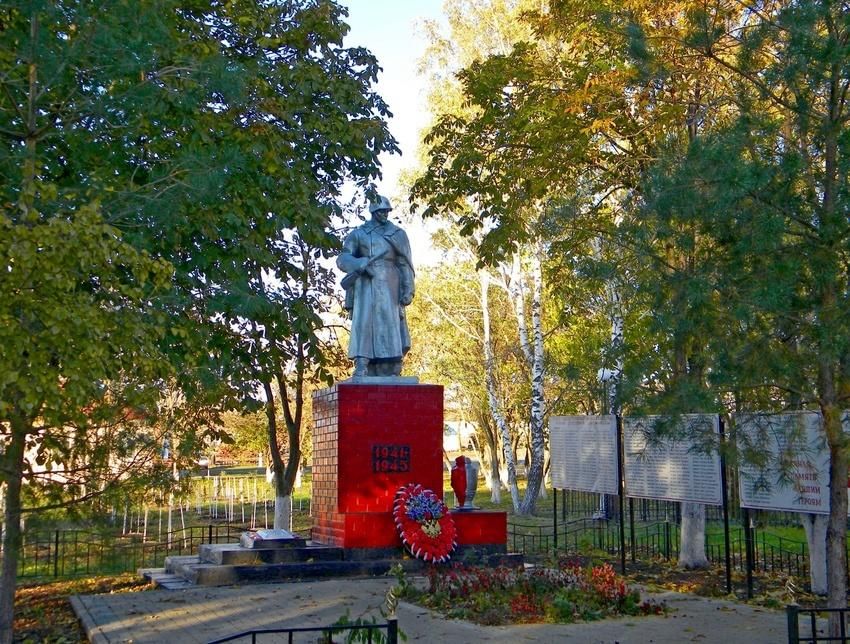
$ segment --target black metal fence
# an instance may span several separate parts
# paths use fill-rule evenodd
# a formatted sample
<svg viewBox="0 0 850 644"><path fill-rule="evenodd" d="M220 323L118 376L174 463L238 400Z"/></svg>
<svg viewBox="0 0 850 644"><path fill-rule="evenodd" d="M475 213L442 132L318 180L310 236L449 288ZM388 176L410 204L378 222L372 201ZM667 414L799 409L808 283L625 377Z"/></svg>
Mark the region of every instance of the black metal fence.
<svg viewBox="0 0 850 644"><path fill-rule="evenodd" d="M317 640L315 635L319 634L318 642L331 644L335 633L357 633L357 641L365 641L370 643L374 641L381 641L382 630L387 632L384 641L388 644L398 644L398 626L396 618L388 618L386 623L333 625L334 626L307 628L262 629L247 631L211 641L207 644L220 644L242 640L249 640L252 644L256 644L265 635L287 635L287 642L291 644L296 641L308 641L314 644ZM308 634L312 637L306 640L296 640L295 636ZM273 641L280 641L279 637Z"/></svg>
<svg viewBox="0 0 850 644"><path fill-rule="evenodd" d="M207 543L222 543L238 541L240 536L247 528L243 525L211 524L182 528L163 535L162 540L150 541L144 540L141 535L117 536L89 530L57 530L47 533L24 533L22 546L19 552L18 578L55 578L126 572L132 572L140 568L162 566L167 556L196 554L199 545Z"/></svg>
<svg viewBox="0 0 850 644"><path fill-rule="evenodd" d="M618 503L609 498L603 501L605 513L611 518L602 518L599 494L558 491L562 498L561 508L555 508L554 522L546 525L527 524L521 520L511 520L508 527L508 550L529 556L602 551L612 556L620 554L622 543L630 560L659 557L669 560L678 557L680 545L679 503L635 499L626 514L625 542L621 538ZM25 533L18 563L19 579L68 577L129 572L146 567L162 567L167 556L196 554L199 544L237 541L250 524L219 523L211 521L206 525L188 527L164 533L154 540L145 539L142 534L117 535L90 530L60 530ZM752 531L751 572L783 573L807 581L809 572L808 550L805 541L797 541L771 533L771 527L791 523L787 513L758 513ZM726 551L722 527L713 519L716 508L708 507L706 549L709 560L717 564L725 564ZM739 524L730 526L729 563L733 570L746 571L746 543L744 526Z"/></svg>
<svg viewBox="0 0 850 644"><path fill-rule="evenodd" d="M847 620L850 608L833 609L821 608L802 608L795 604L786 606L788 640L788 644L815 644L819 642L836 642L847 644L850 640L848 636ZM838 633L834 635L827 634L828 624L827 619L831 616L838 616Z"/></svg>
<svg viewBox="0 0 850 644"><path fill-rule="evenodd" d="M572 490L558 490L560 507L558 511L560 520L565 521L570 517L581 516L589 517L602 511L605 517L616 520L619 518L619 504L616 496ZM670 521L678 524L681 519L681 502L636 498L631 500L635 519L640 522ZM799 514L793 512L750 510L750 515L758 526L800 526ZM739 507L737 484L729 484L729 516L731 521L738 523L743 522L743 510ZM706 521L723 521L722 506L706 506ZM734 477L730 471L730 479Z"/></svg>
<svg viewBox="0 0 850 644"><path fill-rule="evenodd" d="M600 551L612 556L619 554L621 545L619 521L615 520L581 518L558 523L556 527L525 523L518 520L510 521L508 528L508 550L520 552L532 557L561 553L576 554ZM808 544L772 533L769 528L754 528L752 532L754 549L753 571L765 573L781 573L807 580L809 573ZM643 558L663 558L667 560L678 558L681 536L679 524L671 520L636 522L634 532L626 528L626 554L632 561ZM706 534L706 553L710 562L724 566L726 556L722 526L710 522ZM733 569L746 571L746 543L744 526L736 525L730 529L730 564Z"/></svg>
<svg viewBox="0 0 850 644"><path fill-rule="evenodd" d="M25 533L18 563L18 578L59 578L135 571L140 568L162 566L167 556L196 554L199 544L235 542L249 526L210 523L176 530L165 534L158 541L144 540L141 535L116 536L89 530L56 530L45 533ZM560 553L582 553L602 551L612 556L620 552L619 523L615 520L580 518L558 523L557 527L528 524L513 519L508 526L508 549L530 557ZM760 572L783 573L804 579L808 577L809 563L806 543L772 534L768 528L753 530L754 553L753 570ZM678 557L680 542L680 525L673 521L637 522L634 531L626 530L626 553L632 560L659 557L669 560ZM744 570L746 564L744 528L736 525L730 533L730 558L733 569ZM726 559L722 534L716 525L710 525L706 538L706 553L711 562L722 565Z"/></svg>

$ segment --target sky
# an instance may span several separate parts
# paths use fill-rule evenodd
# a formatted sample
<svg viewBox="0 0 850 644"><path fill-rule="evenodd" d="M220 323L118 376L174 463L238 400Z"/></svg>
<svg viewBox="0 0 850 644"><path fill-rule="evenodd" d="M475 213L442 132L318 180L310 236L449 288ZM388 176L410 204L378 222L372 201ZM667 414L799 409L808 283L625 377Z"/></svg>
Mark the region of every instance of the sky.
<svg viewBox="0 0 850 644"><path fill-rule="evenodd" d="M424 81L416 73L417 63L425 48L425 41L414 25L423 18L442 19L442 0L339 0L349 11L348 24L352 28L345 40L345 46L364 46L376 56L382 69L375 89L388 104L393 117L389 122L390 131L398 142L402 155L381 155L383 178L378 184L381 194L393 198L400 196L397 184L399 174L403 168L414 164L419 131L427 124L428 118Z"/></svg>

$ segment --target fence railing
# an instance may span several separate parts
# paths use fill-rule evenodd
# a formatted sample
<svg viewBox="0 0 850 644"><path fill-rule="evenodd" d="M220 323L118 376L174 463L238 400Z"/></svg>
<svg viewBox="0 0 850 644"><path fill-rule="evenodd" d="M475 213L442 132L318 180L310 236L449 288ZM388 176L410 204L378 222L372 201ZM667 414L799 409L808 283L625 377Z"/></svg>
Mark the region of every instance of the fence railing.
<svg viewBox="0 0 850 644"><path fill-rule="evenodd" d="M88 530L56 530L50 533L24 534L18 562L18 578L57 578L109 573L132 572L140 568L162 566L167 556L196 554L199 545L209 543L223 543L237 541L248 526L240 525L211 523L207 525L186 527L164 534L161 540L153 541L145 540L139 535L116 536Z"/></svg>
<svg viewBox="0 0 850 644"><path fill-rule="evenodd" d="M558 523L557 527L529 524L513 519L508 526L508 549L528 556L601 551L613 556L620 553L620 533L618 521L583 518ZM808 578L809 562L807 543L773 534L769 529L753 529L755 556L752 563L754 571L786 574L801 578ZM630 529L626 529L626 553L631 559L660 557L668 560L678 558L681 539L680 526L672 521L636 523L633 540ZM739 525L730 530L730 562L732 569L744 571L746 567L744 527ZM725 564L725 547L722 529L716 527L706 532L706 555L711 563L721 565Z"/></svg>
<svg viewBox="0 0 850 644"><path fill-rule="evenodd" d="M195 554L200 544L237 541L249 525L211 522L207 524L183 528L159 535L156 540L146 539L140 534L117 536L89 530L57 530L47 533L25 532L19 558L19 578L53 578L135 571L144 567L162 567L167 556ZM508 527L508 549L530 557L560 553L583 553L602 550L612 556L620 553L621 541L618 521L587 516L547 525L531 525L512 519ZM660 505L650 503L633 509L636 520L634 532L626 526L626 556L632 559L661 557L668 560L678 557L680 542L680 526L671 519L675 514L667 512L666 519L655 521L640 521L640 516L651 516ZM805 580L809 573L809 558L806 543L771 534L770 529L758 528L753 531L753 572L785 573ZM711 563L724 564L726 555L722 529L710 523L706 538L706 553ZM730 563L733 570L746 570L744 528L733 525L730 535ZM594 510L594 505L586 504L588 510Z"/></svg>
<svg viewBox="0 0 850 644"><path fill-rule="evenodd" d="M297 634L318 634L322 636L317 640L320 644L324 642L332 642L333 634L343 632L358 633L358 642L365 635L367 641L371 643L374 636L385 630L387 644L398 644L398 626L396 618L388 618L386 623L364 624L351 624L306 628L261 629L243 632L207 642L210 644L220 644L249 639L252 644L256 644L259 638L265 635L288 635L287 641L291 644ZM316 642L316 638L314 637L309 641ZM275 638L275 641L280 641L280 638Z"/></svg>
<svg viewBox="0 0 850 644"><path fill-rule="evenodd" d="M815 644L819 642L837 642L846 644L850 641L848 637L847 618L850 613L850 608L829 609L825 608L802 608L795 604L786 606L788 644ZM823 632L828 629L828 622L823 619L818 623L818 618L825 618L836 614L839 618L839 633L832 636Z"/></svg>
<svg viewBox="0 0 850 644"><path fill-rule="evenodd" d="M608 495L600 502L600 494L573 490L558 490L560 520L565 521L574 516L590 516L600 510L600 504L604 503L606 517L612 520L618 520L619 508L617 497ZM678 524L681 519L681 502L653 499L629 498L633 510L626 509L627 513L632 512L638 522L649 522L670 521ZM751 510L750 514L758 516L758 525L771 526L799 526L799 515L793 512L777 511ZM743 522L743 513L738 504L737 485L729 485L729 516L731 521L738 523ZM723 521L722 506L706 506L706 521Z"/></svg>

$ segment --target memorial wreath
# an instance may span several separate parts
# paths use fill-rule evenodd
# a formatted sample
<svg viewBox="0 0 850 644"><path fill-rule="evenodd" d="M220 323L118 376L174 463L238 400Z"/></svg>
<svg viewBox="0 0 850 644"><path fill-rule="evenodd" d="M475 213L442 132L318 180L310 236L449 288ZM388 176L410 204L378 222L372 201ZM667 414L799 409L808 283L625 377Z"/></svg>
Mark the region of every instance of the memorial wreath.
<svg viewBox="0 0 850 644"><path fill-rule="evenodd" d="M433 491L418 484L411 483L402 487L397 491L393 507L393 516L403 542L414 556L423 560L438 563L447 561L456 546L456 528L446 506Z"/></svg>

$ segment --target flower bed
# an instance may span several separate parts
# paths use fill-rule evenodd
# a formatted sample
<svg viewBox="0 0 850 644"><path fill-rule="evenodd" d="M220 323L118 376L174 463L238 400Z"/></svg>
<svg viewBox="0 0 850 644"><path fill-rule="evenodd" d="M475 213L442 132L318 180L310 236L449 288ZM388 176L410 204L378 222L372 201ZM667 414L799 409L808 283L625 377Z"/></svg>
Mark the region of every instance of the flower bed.
<svg viewBox="0 0 850 644"><path fill-rule="evenodd" d="M556 568L537 568L529 570L502 567L494 568L461 566L457 565L448 568L432 567L428 572L428 590L418 591L409 586L405 587L405 595L410 599L453 618L465 619L483 624L500 625L515 623L568 623L594 620L626 615L662 614L667 608L662 604L641 600L638 591L629 589L609 564L587 568L566 564Z"/></svg>

